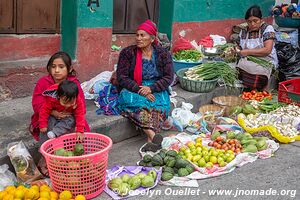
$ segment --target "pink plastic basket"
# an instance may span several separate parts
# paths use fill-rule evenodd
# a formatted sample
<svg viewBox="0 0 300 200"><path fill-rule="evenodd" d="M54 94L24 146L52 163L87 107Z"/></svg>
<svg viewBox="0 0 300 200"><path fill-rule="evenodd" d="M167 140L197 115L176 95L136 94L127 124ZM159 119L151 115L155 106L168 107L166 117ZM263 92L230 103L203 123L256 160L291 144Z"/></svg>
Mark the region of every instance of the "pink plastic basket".
<svg viewBox="0 0 300 200"><path fill-rule="evenodd" d="M85 133L85 138L83 142L85 153L85 155L81 156L64 157L52 155L57 148L63 148L66 150L73 150L76 143L78 143L75 133L67 134L54 139L51 139L43 143L40 150L46 160L53 189L57 192L61 192L64 190L70 190L74 196L80 194L84 195L88 199L96 197L104 190L105 184L106 171L108 160L108 156L109 150L112 146L112 140L108 137L104 135L96 133Z"/></svg>

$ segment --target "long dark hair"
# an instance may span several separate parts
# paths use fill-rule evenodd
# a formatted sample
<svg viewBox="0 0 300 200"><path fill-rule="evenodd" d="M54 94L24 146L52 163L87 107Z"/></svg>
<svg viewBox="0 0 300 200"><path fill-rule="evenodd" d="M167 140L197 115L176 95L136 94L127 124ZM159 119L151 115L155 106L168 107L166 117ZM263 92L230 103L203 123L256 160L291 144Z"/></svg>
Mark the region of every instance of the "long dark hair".
<svg viewBox="0 0 300 200"><path fill-rule="evenodd" d="M246 20L253 16L254 17L256 17L262 19L262 12L259 6L255 5L253 6L251 6L247 11L245 15L245 18Z"/></svg>
<svg viewBox="0 0 300 200"><path fill-rule="evenodd" d="M69 76L70 75L76 75L76 71L72 68L72 60L68 53L61 51L59 51L52 55L47 64L47 70L50 74L50 68L52 65L54 60L58 58L61 58L64 62L67 68Z"/></svg>

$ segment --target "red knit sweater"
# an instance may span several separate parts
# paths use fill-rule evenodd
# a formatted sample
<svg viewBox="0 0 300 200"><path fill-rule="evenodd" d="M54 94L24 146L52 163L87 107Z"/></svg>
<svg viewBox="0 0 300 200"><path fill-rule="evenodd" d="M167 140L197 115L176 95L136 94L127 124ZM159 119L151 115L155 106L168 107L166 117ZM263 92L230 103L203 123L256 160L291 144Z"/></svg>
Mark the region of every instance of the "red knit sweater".
<svg viewBox="0 0 300 200"><path fill-rule="evenodd" d="M50 115L52 110L55 110L59 112L66 112L74 114L75 120L75 132L79 132L83 133L84 132L85 120L85 107L83 101L83 100L80 95L77 96L75 105L67 108L65 106L61 105L59 100L56 98L56 94L55 96L51 96L51 91L52 92L56 91L58 87L58 84L54 84L42 94L46 96L46 100L43 105L40 111L39 118L39 128L47 128L48 126L48 119Z"/></svg>

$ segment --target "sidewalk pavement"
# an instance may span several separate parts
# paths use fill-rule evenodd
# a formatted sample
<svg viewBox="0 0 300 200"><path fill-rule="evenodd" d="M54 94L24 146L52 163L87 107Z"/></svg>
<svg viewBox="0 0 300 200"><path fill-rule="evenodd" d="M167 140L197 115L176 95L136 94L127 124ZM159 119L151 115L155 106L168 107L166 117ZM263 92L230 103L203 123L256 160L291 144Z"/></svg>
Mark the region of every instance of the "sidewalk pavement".
<svg viewBox="0 0 300 200"><path fill-rule="evenodd" d="M221 196L215 195L209 196L209 192L213 190L232 189L234 194L236 190L241 190L245 189L250 190L295 190L300 188L300 142L296 142L291 144L280 145L279 150L275 153L274 157L264 160L259 160L236 169L230 174L208 179L198 181L200 188L191 188L191 190L200 190L199 195L177 195L175 194L186 188L158 186L154 190L156 194L152 196L138 196L130 199L192 199L233 199L234 197L225 195ZM126 119L121 116L100 116L95 113L96 108L91 101L87 101L87 119L90 124L92 131L105 134L111 137L115 143L110 151L108 168L114 165L135 165L140 158L138 151L141 146L146 142L145 136L136 131L133 125ZM6 147L8 143L15 141L23 140L29 149L36 162L40 154L37 154L37 146L27 129L32 112L31 107L31 97L26 97L3 102L0 103L0 165L5 163L10 164L9 158L6 155ZM225 95L226 91L222 88L217 88L212 92L204 94L197 94L184 91L178 86L173 88L181 98L177 100L184 99L194 105L193 112L196 112L199 106L210 102L213 97L218 96ZM279 195L271 196L239 196L234 199L266 199L271 200L300 199L300 191L297 191L296 197L284 196ZM111 199L103 192L100 196L94 199ZM162 132L163 136L170 134L170 132ZM169 195L173 191L174 195Z"/></svg>
<svg viewBox="0 0 300 200"><path fill-rule="evenodd" d="M144 196L138 196L130 198L130 200L150 199L173 200L180 200L184 199L195 200L230 200L234 199L243 200L275 200L300 199L300 147L300 141L290 144L281 144L279 150L275 152L274 156L268 159L258 159L257 161L245 165L240 168L237 168L231 173L217 177L202 180L198 180L199 188L190 188L190 192L184 187L174 187L158 185L153 191L152 196L150 196L150 193ZM109 159L108 168L109 168L115 165L136 165L136 162L140 160L139 149L146 141L146 137L144 135L140 135L116 144L114 144L109 154ZM233 197L236 191L241 192L238 190L264 190L268 195L267 191L276 191L278 192L290 190L289 195L254 196L249 195ZM232 190L232 195L209 195L209 192L214 192L214 190ZM99 200L110 199L110 197L104 192L94 200ZM167 136L175 132L163 132L162 135ZM188 195L178 195L181 190L183 194L190 194ZM247 195L249 191L245 191ZM290 191L293 190L297 190L295 194L295 191ZM197 190L199 190L198 195L197 194ZM193 190L195 194L192 193Z"/></svg>

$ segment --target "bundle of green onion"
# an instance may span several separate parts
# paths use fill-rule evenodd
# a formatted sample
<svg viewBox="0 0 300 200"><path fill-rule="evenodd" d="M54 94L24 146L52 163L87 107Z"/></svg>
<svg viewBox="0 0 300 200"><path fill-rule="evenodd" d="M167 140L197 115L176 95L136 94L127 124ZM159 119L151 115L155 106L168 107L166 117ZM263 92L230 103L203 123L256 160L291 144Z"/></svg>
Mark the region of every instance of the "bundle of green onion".
<svg viewBox="0 0 300 200"><path fill-rule="evenodd" d="M251 61L266 68L272 68L274 65L270 62L261 58L253 56L247 56L247 60Z"/></svg>
<svg viewBox="0 0 300 200"><path fill-rule="evenodd" d="M211 80L219 78L219 79L223 80L226 85L228 85L233 86L235 82L238 78L238 74L236 69L231 67L231 66L224 62L207 62L189 69L185 72L185 76L184 78L191 80L201 81L206 80Z"/></svg>

